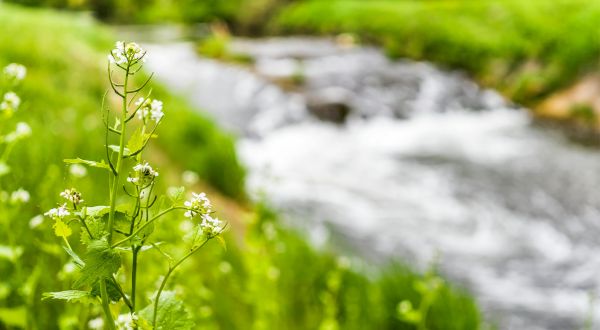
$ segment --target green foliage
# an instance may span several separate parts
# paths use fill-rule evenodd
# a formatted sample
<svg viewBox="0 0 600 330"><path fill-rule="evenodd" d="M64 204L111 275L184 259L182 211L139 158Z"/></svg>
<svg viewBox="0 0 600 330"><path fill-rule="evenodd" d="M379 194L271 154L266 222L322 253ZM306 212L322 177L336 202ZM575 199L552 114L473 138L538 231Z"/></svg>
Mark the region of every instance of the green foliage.
<svg viewBox="0 0 600 330"><path fill-rule="evenodd" d="M155 326L156 329L168 330L184 330L193 329L195 325L181 301L177 300L175 291L166 291L162 293L159 302L159 309L157 313L157 323ZM152 316L154 313L154 305L150 304L139 312L140 316L147 320L152 320Z"/></svg>
<svg viewBox="0 0 600 330"><path fill-rule="evenodd" d="M599 28L596 22L600 19L600 4L583 0L534 1L505 0L483 1L409 1L403 0L369 1L345 0L322 1L314 0L300 2L285 8L271 26L275 31L328 34L348 32L362 36L366 40L383 45L391 57L407 57L420 60L429 60L453 68L463 69L485 84L500 89L515 101L530 104L572 81L587 70L597 67L597 59L600 54Z"/></svg>
<svg viewBox="0 0 600 330"><path fill-rule="evenodd" d="M84 266L81 271L80 276L74 283L74 287L80 287L94 284L95 283L100 280L109 278L121 267L121 259L119 254L111 249L107 240L103 238L103 239L94 240L89 243L86 254L83 258Z"/></svg>

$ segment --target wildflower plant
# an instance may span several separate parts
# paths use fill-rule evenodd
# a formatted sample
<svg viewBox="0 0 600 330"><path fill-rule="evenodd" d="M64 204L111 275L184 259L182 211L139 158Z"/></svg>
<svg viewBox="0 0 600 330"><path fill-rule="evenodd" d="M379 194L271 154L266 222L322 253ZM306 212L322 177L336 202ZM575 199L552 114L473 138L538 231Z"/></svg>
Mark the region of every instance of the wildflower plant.
<svg viewBox="0 0 600 330"><path fill-rule="evenodd" d="M17 310L21 307L26 307L30 293L23 284L28 277L26 272L23 268L23 263L19 261L25 250L25 246L17 239L19 235L19 228L16 220L21 220L19 216L23 207L30 202L30 193L18 185L11 187L11 175L10 155L18 143L31 135L32 131L29 125L24 122L13 122L14 115L22 108L21 99L18 94L21 83L25 77L27 70L23 65L12 63L0 70L0 119L3 123L0 133L0 260L8 261L12 265L10 273L0 277L0 288L4 288L4 292L0 292L0 307L9 301L4 299L12 297L11 307Z"/></svg>
<svg viewBox="0 0 600 330"><path fill-rule="evenodd" d="M86 166L108 172L110 190L105 205L87 205L85 196L73 187L60 192L61 202L44 214L53 221L54 233L63 240L65 250L79 269L78 278L74 281L72 290L46 293L44 297L72 301L96 302L102 305L103 317L90 320L90 328L121 329L188 329L193 327L181 302L177 301L175 292L165 291L169 278L180 265L213 238L219 238L225 227L222 221L214 217L211 204L205 193L192 193L191 199L182 203L183 188L171 189L169 197L157 195L156 183L160 176L158 170L145 160L144 153L150 141L157 137L156 132L164 117L162 101L151 98L151 92L141 95L153 76L148 77L140 86L132 87L135 76L142 69L147 53L136 43L117 42L115 47L108 55L108 77L112 91L120 101L120 109L115 113L103 106L103 119L106 131L104 160L96 161L78 158L64 160L72 166ZM154 239L155 223L176 210L194 223L184 238L188 245L183 256L173 259L158 248L159 243ZM149 304L140 309L136 298L140 296L137 284L138 271L144 265L140 263L140 253L153 248L167 258L170 263L165 275L159 279L158 289L153 293ZM75 251L72 247L72 236L76 227L80 227L80 241L87 246L85 252ZM131 260L131 264L125 267L126 260ZM119 313L115 318L114 311Z"/></svg>

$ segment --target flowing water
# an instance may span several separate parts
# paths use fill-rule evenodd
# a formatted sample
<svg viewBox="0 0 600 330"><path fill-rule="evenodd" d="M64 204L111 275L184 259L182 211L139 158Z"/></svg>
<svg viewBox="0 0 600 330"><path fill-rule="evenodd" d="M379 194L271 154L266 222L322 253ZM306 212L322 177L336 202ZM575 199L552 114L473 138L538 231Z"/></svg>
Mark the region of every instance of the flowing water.
<svg viewBox="0 0 600 330"><path fill-rule="evenodd" d="M235 40L233 50L252 55L257 61L248 67L199 58L190 43L149 44L149 67L165 83L239 135L239 154L249 170L249 191L263 192L278 209L307 227L328 229L367 255L379 258L400 258L422 268L437 257L444 275L469 288L483 306L489 318L497 321L501 329L579 329L590 314L600 326L600 315L591 312L590 298L600 287L600 194L596 193L600 177L600 152L570 143L551 131L533 127L526 112L509 105L494 92L483 90L459 74L442 71L428 64L407 61L391 62L378 50L366 47L347 47L328 40L291 38L253 41ZM349 114L341 124L318 119L312 113L338 114L349 109Z"/></svg>

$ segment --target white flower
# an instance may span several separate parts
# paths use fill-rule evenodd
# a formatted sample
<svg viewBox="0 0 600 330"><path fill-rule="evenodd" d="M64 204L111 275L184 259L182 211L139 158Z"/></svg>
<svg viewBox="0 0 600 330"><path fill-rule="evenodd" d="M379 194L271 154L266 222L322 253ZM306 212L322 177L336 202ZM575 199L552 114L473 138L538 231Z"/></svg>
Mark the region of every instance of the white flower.
<svg viewBox="0 0 600 330"><path fill-rule="evenodd" d="M29 226L32 230L33 229L39 226L43 223L44 219L45 218L41 215L36 215L36 216L29 220Z"/></svg>
<svg viewBox="0 0 600 330"><path fill-rule="evenodd" d="M16 63L12 63L8 65L3 69L4 74L10 78L8 79L14 79L18 81L22 80L25 78L26 74L26 70L25 66Z"/></svg>
<svg viewBox="0 0 600 330"><path fill-rule="evenodd" d="M138 113L138 117L142 120L149 118L157 123L161 120L164 115L163 110L163 102L159 100L147 98L139 98L135 105L139 108Z"/></svg>
<svg viewBox="0 0 600 330"><path fill-rule="evenodd" d="M84 200L81 199L81 193L80 193L74 188L70 188L72 189L67 189L64 191L60 193L60 196L66 199L76 205L77 205L84 201Z"/></svg>
<svg viewBox="0 0 600 330"><path fill-rule="evenodd" d="M2 102L0 104L0 111L16 111L20 105L21 101L18 95L11 91L4 94Z"/></svg>
<svg viewBox="0 0 600 330"><path fill-rule="evenodd" d="M15 131L10 133L6 135L5 140L7 142L12 142L20 140L31 135L32 131L30 127L27 123L23 122L18 122Z"/></svg>
<svg viewBox="0 0 600 330"><path fill-rule="evenodd" d="M192 193L192 199L188 201L184 202L184 206L189 209L184 213L184 217L192 218L199 214L207 214L211 212L211 201L207 198L206 194L202 192L202 193L198 194L196 193Z"/></svg>
<svg viewBox="0 0 600 330"><path fill-rule="evenodd" d="M128 63L132 65L140 61L141 59L145 63L145 56L146 52L135 42L130 42L126 44L120 40L115 43L115 47L108 56L108 60L112 63L120 65Z"/></svg>
<svg viewBox="0 0 600 330"><path fill-rule="evenodd" d="M45 215L52 218L63 218L70 215L70 213L67 208L66 203L56 208L54 208L50 210L43 215Z"/></svg>
<svg viewBox="0 0 600 330"><path fill-rule="evenodd" d="M90 329L91 330L103 330L104 328L104 321L102 317L98 317L94 319L93 319L88 322L88 326Z"/></svg>
<svg viewBox="0 0 600 330"><path fill-rule="evenodd" d="M184 171L182 174L182 179L184 183L188 185L192 185L196 184L199 180L199 175L195 172L191 171L187 170L189 171Z"/></svg>
<svg viewBox="0 0 600 330"><path fill-rule="evenodd" d="M11 195L10 200L12 204L22 203L26 203L30 200L30 196L29 192L21 188L17 190L12 192Z"/></svg>
<svg viewBox="0 0 600 330"><path fill-rule="evenodd" d="M87 175L87 171L86 167L80 164L72 164L69 169L69 171L72 176L80 178L85 176Z"/></svg>
<svg viewBox="0 0 600 330"><path fill-rule="evenodd" d="M209 214L206 214L202 215L202 221L200 225L200 226L205 234L211 236L218 234L222 231L222 223L224 223L217 218L212 218Z"/></svg>
<svg viewBox="0 0 600 330"><path fill-rule="evenodd" d="M142 186L146 186L153 181L155 177L159 176L159 173L156 171L147 163L139 163L133 167L134 172L133 176L129 176L126 181Z"/></svg>
<svg viewBox="0 0 600 330"><path fill-rule="evenodd" d="M116 321L117 328L120 330L132 330L137 329L137 325L138 317L135 313L131 314L123 314L119 315Z"/></svg>

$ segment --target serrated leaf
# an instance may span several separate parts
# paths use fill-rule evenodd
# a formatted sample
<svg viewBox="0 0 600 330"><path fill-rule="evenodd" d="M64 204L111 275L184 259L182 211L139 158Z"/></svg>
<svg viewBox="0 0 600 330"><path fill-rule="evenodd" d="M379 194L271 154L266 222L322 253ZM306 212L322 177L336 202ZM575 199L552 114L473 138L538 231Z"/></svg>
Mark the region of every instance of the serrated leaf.
<svg viewBox="0 0 600 330"><path fill-rule="evenodd" d="M163 291L159 300L156 324L154 324L154 329L159 330L188 330L193 329L195 325L186 309L185 308L183 302L177 300L173 291ZM139 312L139 316L150 322L152 321L154 309L154 304L152 303Z"/></svg>
<svg viewBox="0 0 600 330"><path fill-rule="evenodd" d="M65 290L67 291L51 292L47 292L42 294L42 300L51 299L65 300L68 302L74 301L75 302L83 300L87 298L91 297L90 293L86 291L76 290Z"/></svg>
<svg viewBox="0 0 600 330"><path fill-rule="evenodd" d="M75 158L77 159L64 159L63 161L68 164L81 164L88 165L88 166L110 170L110 169L109 165L102 160L100 162L87 160L84 160L80 158Z"/></svg>
<svg viewBox="0 0 600 330"><path fill-rule="evenodd" d="M121 267L121 259L119 254L110 248L109 242L105 239L98 239L96 240L90 241L86 254L83 258L85 265L80 273L80 278L74 283L74 287L81 287L87 285L91 285L95 283L99 280L111 277Z"/></svg>
<svg viewBox="0 0 600 330"><path fill-rule="evenodd" d="M70 227L66 224L59 218L56 218L53 226L55 235L59 237L62 237L66 239L68 237L72 234L72 231Z"/></svg>
<svg viewBox="0 0 600 330"><path fill-rule="evenodd" d="M90 241L94 239L98 239L106 235L107 233L105 230L105 223L103 218L94 218L92 217L85 220L88 230L87 230L82 225L80 239L82 243L87 245ZM94 238L90 238L90 233L91 235ZM89 234L88 232L89 229Z"/></svg>

